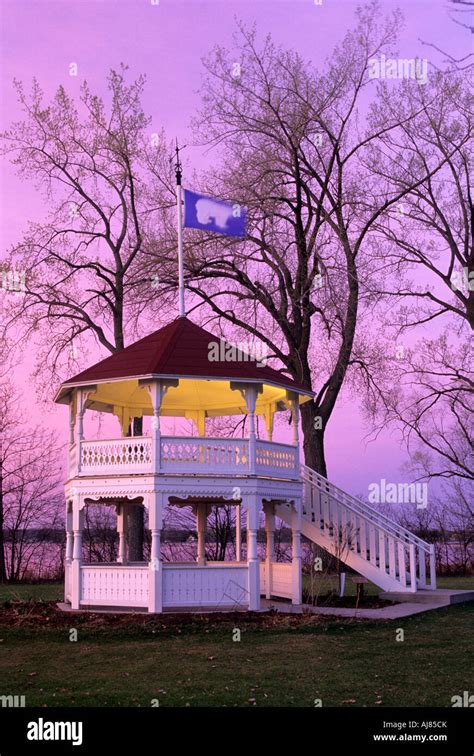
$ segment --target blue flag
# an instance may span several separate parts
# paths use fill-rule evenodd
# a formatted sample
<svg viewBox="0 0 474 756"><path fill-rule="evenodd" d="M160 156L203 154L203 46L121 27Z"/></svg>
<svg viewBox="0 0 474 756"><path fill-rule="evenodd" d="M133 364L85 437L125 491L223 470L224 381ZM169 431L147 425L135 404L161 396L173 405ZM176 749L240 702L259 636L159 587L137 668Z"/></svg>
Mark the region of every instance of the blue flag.
<svg viewBox="0 0 474 756"><path fill-rule="evenodd" d="M245 237L247 214L245 209L237 203L230 203L204 195L195 193L184 189L185 210L184 215L184 227L204 230L235 237Z"/></svg>

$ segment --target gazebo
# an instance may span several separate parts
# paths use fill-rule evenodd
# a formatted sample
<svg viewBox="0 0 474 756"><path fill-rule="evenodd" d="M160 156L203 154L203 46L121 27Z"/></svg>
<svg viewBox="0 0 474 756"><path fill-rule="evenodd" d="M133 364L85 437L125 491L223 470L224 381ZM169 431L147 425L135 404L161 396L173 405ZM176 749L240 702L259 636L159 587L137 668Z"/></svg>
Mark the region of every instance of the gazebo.
<svg viewBox="0 0 474 756"><path fill-rule="evenodd" d="M300 543L303 485L300 470L298 429L300 404L312 398L312 393L238 346L224 341L182 316L155 332L64 382L54 400L69 407L70 428L68 478L65 485L66 503L65 599L74 610L100 607L133 608L155 613L181 608L229 608L260 609L260 596L278 596L301 604L301 554ZM92 503L116 508L119 539L118 560L113 564L85 564L81 553L85 508ZM196 518L197 560L192 562L164 562L160 551L164 508L168 505L191 508ZM205 545L206 522L210 506L236 506L236 561L211 562L206 560ZM148 526L151 532L151 550L149 562L130 562L127 546L128 522L133 507L144 507L148 514ZM247 438L214 438L206 436L206 420L233 415L247 415ZM112 414L116 419L121 436L92 440L84 437L84 414L89 411ZM282 507L292 532L292 559L288 564L274 561L275 513ZM293 444L273 441L274 413L287 410L292 412ZM196 435L181 437L164 435L160 424L163 416L191 419ZM148 435L128 436L131 418L152 417ZM263 512L266 535L265 559L260 561L257 549L257 534ZM246 559L241 558L241 508L246 510ZM256 415L263 417L267 438L257 437Z"/></svg>

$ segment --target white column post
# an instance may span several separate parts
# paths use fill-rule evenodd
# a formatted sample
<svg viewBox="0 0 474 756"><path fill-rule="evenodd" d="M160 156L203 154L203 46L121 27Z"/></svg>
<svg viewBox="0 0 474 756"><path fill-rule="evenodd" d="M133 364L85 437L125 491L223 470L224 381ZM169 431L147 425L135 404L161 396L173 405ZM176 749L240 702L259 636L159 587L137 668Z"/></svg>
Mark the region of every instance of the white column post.
<svg viewBox="0 0 474 756"><path fill-rule="evenodd" d="M73 502L72 522L74 535L71 574L71 605L72 609L79 609L81 597L81 578L82 556L82 534L84 514L80 507L80 502L78 497L74 497Z"/></svg>
<svg viewBox="0 0 474 756"><path fill-rule="evenodd" d="M254 475L256 468L256 433L255 414L257 397L263 390L263 384L258 383L254 384L231 382L229 387L233 390L238 390L241 394L245 401L247 414L249 418L249 474Z"/></svg>
<svg viewBox="0 0 474 756"><path fill-rule="evenodd" d="M431 543L430 548L430 590L436 590L436 560L435 545Z"/></svg>
<svg viewBox="0 0 474 756"><path fill-rule="evenodd" d="M242 551L242 523L241 518L242 514L241 509L241 504L236 504L236 533L235 537L236 541L236 561L239 562L241 561Z"/></svg>
<svg viewBox="0 0 474 756"><path fill-rule="evenodd" d="M260 608L260 582L259 563L257 545L258 517L258 500L256 494L250 494L247 499L247 556L248 578L249 610L257 612Z"/></svg>
<svg viewBox="0 0 474 756"><path fill-rule="evenodd" d="M76 458L73 454L73 449L75 441L75 433L76 411L77 403L75 390L73 389L70 396L69 407L69 438L68 461L68 477L70 478L74 477L75 471L75 464Z"/></svg>
<svg viewBox="0 0 474 756"><path fill-rule="evenodd" d="M272 569L275 553L274 543L275 523L274 505L270 503L264 503L265 520L266 542L266 598L270 600L272 593Z"/></svg>
<svg viewBox="0 0 474 756"><path fill-rule="evenodd" d="M164 397L169 387L176 387L179 383L179 379L171 379L166 381L162 380L146 381L140 382L140 385L144 386L150 394L153 411L152 424L153 470L154 473L159 473L161 466L161 442L160 419L160 412Z"/></svg>
<svg viewBox="0 0 474 756"><path fill-rule="evenodd" d="M163 498L161 493L153 492L149 497L149 523L151 534L151 546L149 568L149 582L148 611L151 613L162 613L163 576L163 569L161 557L161 533L163 521L162 508L163 510Z"/></svg>
<svg viewBox="0 0 474 756"><path fill-rule="evenodd" d="M68 501L66 512L66 538L65 557L66 563L71 563L73 558L73 521L72 506Z"/></svg>
<svg viewBox="0 0 474 756"><path fill-rule="evenodd" d="M75 427L75 408L74 395L72 394L70 399L69 408L69 445L71 448L74 444L75 439L74 435Z"/></svg>
<svg viewBox="0 0 474 756"><path fill-rule="evenodd" d="M69 601L71 578L71 574L73 554L73 547L74 537L73 539L72 504L67 501L66 510L66 534L65 557L65 601Z"/></svg>
<svg viewBox="0 0 474 756"><path fill-rule="evenodd" d="M122 564L126 564L126 545L127 505L124 503L117 505L117 529L119 537L119 544L117 561Z"/></svg>
<svg viewBox="0 0 474 756"><path fill-rule="evenodd" d="M409 544L409 554L410 576L410 592L417 592L417 578L416 555L416 548L414 544Z"/></svg>
<svg viewBox="0 0 474 756"><path fill-rule="evenodd" d="M197 534L198 532L197 555L197 564L203 567L206 563L205 541L206 533L207 507L206 503L198 503L196 506Z"/></svg>
<svg viewBox="0 0 474 756"><path fill-rule="evenodd" d="M205 422L206 416L204 410L198 410L196 414L196 424L199 437L205 437Z"/></svg>
<svg viewBox="0 0 474 756"><path fill-rule="evenodd" d="M256 435L255 412L257 394L256 390L252 385L246 389L246 402L249 419L249 470L250 474L255 474L256 462Z"/></svg>
<svg viewBox="0 0 474 756"><path fill-rule="evenodd" d="M160 380L156 380L149 384L149 388L153 410L153 415L151 424L153 455L153 472L158 473L160 469L161 457L161 443L160 420L160 412L163 396L162 385Z"/></svg>
<svg viewBox="0 0 474 756"><path fill-rule="evenodd" d="M85 403L85 395L82 389L77 390L77 417L78 421L77 440L77 454L76 458L77 460L76 467L78 473L81 469L81 446L84 436L84 427L83 419L84 421Z"/></svg>
<svg viewBox="0 0 474 756"><path fill-rule="evenodd" d="M302 569L301 546L301 500L297 499L293 504L292 509L292 604L297 605L302 604Z"/></svg>
<svg viewBox="0 0 474 756"><path fill-rule="evenodd" d="M293 444L295 447L295 477L299 479L300 477L299 445L299 427L300 413L298 395L292 392L287 392L287 395L291 402L291 407L293 430Z"/></svg>
<svg viewBox="0 0 474 756"><path fill-rule="evenodd" d="M275 403L269 403L265 408L264 412L264 416L267 432L269 442L272 441L273 436L275 408Z"/></svg>

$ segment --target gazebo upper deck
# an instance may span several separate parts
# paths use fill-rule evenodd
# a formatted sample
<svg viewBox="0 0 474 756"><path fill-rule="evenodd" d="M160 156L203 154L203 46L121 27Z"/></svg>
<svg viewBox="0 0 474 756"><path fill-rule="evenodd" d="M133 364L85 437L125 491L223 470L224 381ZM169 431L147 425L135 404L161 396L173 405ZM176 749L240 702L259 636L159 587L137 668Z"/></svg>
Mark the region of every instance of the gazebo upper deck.
<svg viewBox="0 0 474 756"><path fill-rule="evenodd" d="M311 392L267 365L263 354L248 351L215 336L182 316L166 326L64 382L54 400L70 406L70 455L69 478L126 474L259 475L294 479L299 477L298 442L298 405L312 397ZM83 419L86 409L113 414L118 418L122 432L120 439L84 440ZM205 436L206 418L248 414L248 438L210 438ZM272 441L274 413L288 409L293 413L293 444L279 444ZM199 436L176 437L161 434L160 420L162 416L186 418L194 422ZM131 418L152 417L150 435L128 436ZM257 414L264 416L267 433L267 440L256 439L255 418Z"/></svg>

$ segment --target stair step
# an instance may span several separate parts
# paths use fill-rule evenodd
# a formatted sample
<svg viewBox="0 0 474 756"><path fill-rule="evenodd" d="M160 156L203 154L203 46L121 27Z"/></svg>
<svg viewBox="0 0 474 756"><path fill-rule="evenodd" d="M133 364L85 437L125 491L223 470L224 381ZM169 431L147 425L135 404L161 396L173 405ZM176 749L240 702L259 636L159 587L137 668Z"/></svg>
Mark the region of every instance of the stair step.
<svg viewBox="0 0 474 756"><path fill-rule="evenodd" d="M405 602L422 603L437 604L441 606L474 601L474 590L458 590L438 589L434 590L428 589L419 589L416 593L404 592L384 592L380 594L380 598L398 602Z"/></svg>

